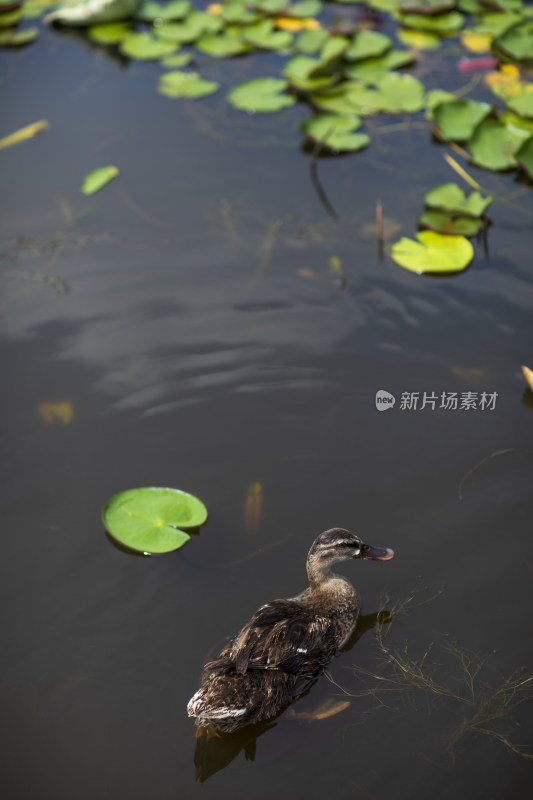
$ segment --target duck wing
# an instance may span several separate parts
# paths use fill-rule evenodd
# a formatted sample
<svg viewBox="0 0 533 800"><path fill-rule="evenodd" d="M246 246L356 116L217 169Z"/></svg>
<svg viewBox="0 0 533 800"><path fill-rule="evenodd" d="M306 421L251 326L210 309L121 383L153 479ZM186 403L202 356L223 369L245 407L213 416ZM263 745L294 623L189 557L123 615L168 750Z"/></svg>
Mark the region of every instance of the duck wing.
<svg viewBox="0 0 533 800"><path fill-rule="evenodd" d="M244 675L249 670L278 670L293 675L309 672L317 674L333 655L336 648L335 625L331 618L316 613L298 600L275 600L261 607L228 646L227 654L234 663L237 674Z"/></svg>

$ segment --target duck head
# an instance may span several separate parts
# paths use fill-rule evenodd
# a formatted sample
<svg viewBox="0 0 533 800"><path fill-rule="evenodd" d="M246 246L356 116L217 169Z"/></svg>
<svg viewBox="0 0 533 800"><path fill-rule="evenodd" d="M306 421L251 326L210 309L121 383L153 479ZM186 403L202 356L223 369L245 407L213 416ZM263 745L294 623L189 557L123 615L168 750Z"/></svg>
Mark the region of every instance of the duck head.
<svg viewBox="0 0 533 800"><path fill-rule="evenodd" d="M356 535L347 530L340 528L333 528L322 533L316 538L309 552L307 562L309 575L326 577L334 563L352 559L384 561L392 559L394 555L394 551L388 548L375 547L365 543Z"/></svg>

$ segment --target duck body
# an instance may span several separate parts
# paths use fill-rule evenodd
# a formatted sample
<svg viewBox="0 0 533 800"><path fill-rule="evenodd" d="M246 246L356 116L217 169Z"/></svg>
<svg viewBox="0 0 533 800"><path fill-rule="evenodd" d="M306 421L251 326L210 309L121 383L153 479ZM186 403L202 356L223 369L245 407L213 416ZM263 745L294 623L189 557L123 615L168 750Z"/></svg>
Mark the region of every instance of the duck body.
<svg viewBox="0 0 533 800"><path fill-rule="evenodd" d="M231 731L238 727L273 717L286 705L302 694L317 678L355 628L360 608L359 598L352 584L345 578L334 574L331 569L334 562L355 558L387 560L393 557L393 551L364 545L353 533L336 528L325 532L316 539L308 554L307 569L310 585L303 593L294 598L275 600L262 606L219 655L205 665L200 688L188 703L188 712L199 726L213 725L218 731Z"/></svg>

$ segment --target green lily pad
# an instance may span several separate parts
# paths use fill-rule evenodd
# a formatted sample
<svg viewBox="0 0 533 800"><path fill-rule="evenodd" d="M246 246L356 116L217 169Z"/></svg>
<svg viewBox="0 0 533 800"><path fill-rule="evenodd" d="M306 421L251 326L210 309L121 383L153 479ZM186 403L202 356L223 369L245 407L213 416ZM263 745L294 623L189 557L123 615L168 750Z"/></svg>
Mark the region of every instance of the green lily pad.
<svg viewBox="0 0 533 800"><path fill-rule="evenodd" d="M22 8L17 8L5 13L0 13L0 29L10 28L15 26L19 21L21 17L22 13Z"/></svg>
<svg viewBox="0 0 533 800"><path fill-rule="evenodd" d="M435 108L444 102L453 101L457 99L455 95L447 91L438 89L434 89L427 92L426 97L426 110L427 108L426 118L433 119L433 113Z"/></svg>
<svg viewBox="0 0 533 800"><path fill-rule="evenodd" d="M288 16L299 18L314 17L318 16L321 12L323 7L320 0L301 0L292 5L286 4L286 11L288 12Z"/></svg>
<svg viewBox="0 0 533 800"><path fill-rule="evenodd" d="M369 83L373 83L384 76L392 70L411 65L416 61L415 56L411 51L403 50L392 50L380 57L367 59L358 63L344 67L343 74L350 79L364 81Z"/></svg>
<svg viewBox="0 0 533 800"><path fill-rule="evenodd" d="M493 201L493 197L489 195L483 198L479 191L472 191L467 199L465 192L455 183L451 182L436 187L426 194L424 200L427 206L431 208L450 213L456 215L460 215L477 218L481 217L488 207Z"/></svg>
<svg viewBox="0 0 533 800"><path fill-rule="evenodd" d="M120 41L119 48L123 55L138 60L157 60L169 55L174 52L177 48L174 42L164 41L147 32L139 33L135 32L130 34Z"/></svg>
<svg viewBox="0 0 533 800"><path fill-rule="evenodd" d="M351 117L334 115L318 115L307 120L302 124L301 128L307 138L314 142L319 142L328 149L338 152L354 152L364 148L371 142L370 137L366 134L359 134L354 132L361 126L361 119L355 115Z"/></svg>
<svg viewBox="0 0 533 800"><path fill-rule="evenodd" d="M193 528L204 524L207 518L207 510L202 502L192 495L175 489L148 487L121 492L110 499L102 509L102 521L108 533L124 545L134 550L146 553L168 553L180 548L191 537L181 528Z"/></svg>
<svg viewBox="0 0 533 800"><path fill-rule="evenodd" d="M288 87L288 81L276 78L261 78L245 82L233 88L228 95L228 101L236 108L252 113L264 113L277 111L295 104L296 98L284 92Z"/></svg>
<svg viewBox="0 0 533 800"><path fill-rule="evenodd" d="M226 33L220 34L207 34L201 37L195 44L197 50L211 56L220 58L236 56L250 51L250 47L240 36Z"/></svg>
<svg viewBox="0 0 533 800"><path fill-rule="evenodd" d="M474 252L471 243L463 236L440 234L430 230L416 233L417 241L403 237L391 247L391 257L397 264L410 271L419 274L428 273L450 274L464 270L471 262Z"/></svg>
<svg viewBox="0 0 533 800"><path fill-rule="evenodd" d="M400 23L407 28L411 28L439 34L450 34L459 31L463 26L465 20L464 15L456 11L449 12L435 16L425 16L418 14L399 14Z"/></svg>
<svg viewBox="0 0 533 800"><path fill-rule="evenodd" d="M506 124L509 124L527 131L533 132L533 119L525 119L517 115L510 111L506 111L500 116L500 120Z"/></svg>
<svg viewBox="0 0 533 800"><path fill-rule="evenodd" d="M198 73L175 70L161 75L158 85L158 92L168 97L173 98L185 97L190 98L201 98L215 93L219 88L219 84L215 82L203 80Z"/></svg>
<svg viewBox="0 0 533 800"><path fill-rule="evenodd" d="M477 125L491 113L492 109L491 104L467 100L456 100L442 102L433 109L433 118L442 136L451 141L466 141L473 133Z"/></svg>
<svg viewBox="0 0 533 800"><path fill-rule="evenodd" d="M496 48L504 53L514 60L528 62L533 60L533 21L524 22L522 21L498 37L493 43Z"/></svg>
<svg viewBox="0 0 533 800"><path fill-rule="evenodd" d="M379 80L378 91L380 98L380 110L389 113L414 113L424 108L425 102L425 91L422 83L412 76L407 74L400 74L391 72L386 74L383 78Z"/></svg>
<svg viewBox="0 0 533 800"><path fill-rule="evenodd" d="M311 55L319 52L329 34L326 30L322 29L316 30L306 30L301 32L297 37L295 41L296 50L305 54Z"/></svg>
<svg viewBox="0 0 533 800"><path fill-rule="evenodd" d="M420 31L404 28L400 28L396 34L399 41L403 44L416 50L434 50L439 48L441 44L441 37L436 34L424 31Z"/></svg>
<svg viewBox="0 0 533 800"><path fill-rule="evenodd" d="M402 0L399 5L400 12L430 16L439 15L454 9L456 4L454 0Z"/></svg>
<svg viewBox="0 0 533 800"><path fill-rule="evenodd" d="M190 0L174 0L166 5L162 5L156 2L144 2L135 14L136 18L144 21L151 22L157 19L168 21L180 20L185 18L190 11L192 6Z"/></svg>
<svg viewBox="0 0 533 800"><path fill-rule="evenodd" d="M517 165L516 154L524 142L531 137L531 133L523 129L505 123L497 119L485 119L476 129L467 146L471 154L471 161L475 164L488 170L499 171L509 169Z"/></svg>
<svg viewBox="0 0 533 800"><path fill-rule="evenodd" d="M119 174L118 168L114 166L106 166L93 171L86 176L80 190L84 195L92 195L104 187Z"/></svg>
<svg viewBox="0 0 533 800"><path fill-rule="evenodd" d="M479 22L471 29L473 33L483 35L489 35L495 37L500 36L522 20L522 15L515 13L488 13L482 15Z"/></svg>
<svg viewBox="0 0 533 800"><path fill-rule="evenodd" d="M193 54L190 52L179 52L169 56L161 60L161 65L166 68L171 69L178 69L186 66L190 64L193 59Z"/></svg>
<svg viewBox="0 0 533 800"><path fill-rule="evenodd" d="M115 44L121 41L132 32L132 28L128 22L119 22L90 26L87 32L90 39L100 44Z"/></svg>
<svg viewBox="0 0 533 800"><path fill-rule="evenodd" d="M209 33L214 34L220 31L224 26L224 21L218 17L205 12L193 11L184 21L175 23L171 22L161 24L154 28L154 32L158 38L167 41L183 44L194 42L204 35Z"/></svg>
<svg viewBox="0 0 533 800"><path fill-rule="evenodd" d="M320 50L320 61L324 68L331 66L341 58L349 47L349 41L347 38L340 36L329 36L325 41Z"/></svg>
<svg viewBox="0 0 533 800"><path fill-rule="evenodd" d="M362 113L361 96L362 90L368 91L357 82L346 82L337 86L317 92L311 93L310 98L314 106L321 111L343 115L352 115ZM372 93L370 97L371 102L374 98Z"/></svg>
<svg viewBox="0 0 533 800"><path fill-rule="evenodd" d="M329 76L311 77L318 67L320 67L321 62L311 57L302 55L296 56L287 62L283 74L295 89L308 92L315 91L331 85L334 81L333 76Z"/></svg>
<svg viewBox="0 0 533 800"><path fill-rule="evenodd" d="M18 47L27 45L35 41L39 34L39 30L35 27L31 27L20 30L8 29L0 31L0 47Z"/></svg>
<svg viewBox="0 0 533 800"><path fill-rule="evenodd" d="M478 234L484 225L482 220L465 217L455 217L444 212L432 210L426 210L419 216L418 221L419 226L423 228L432 230L439 233L449 235L459 235L469 238Z"/></svg>
<svg viewBox="0 0 533 800"><path fill-rule="evenodd" d="M533 137L529 137L516 153L516 160L529 177L533 179Z"/></svg>
<svg viewBox="0 0 533 800"><path fill-rule="evenodd" d="M260 22L250 25L243 29L243 38L249 44L260 49L271 50L285 50L290 48L293 40L293 35L286 31L275 31L273 20L265 19Z"/></svg>
<svg viewBox="0 0 533 800"><path fill-rule="evenodd" d="M514 97L506 98L506 106L518 115L529 119L533 118L533 92L525 91Z"/></svg>
<svg viewBox="0 0 533 800"><path fill-rule="evenodd" d="M260 14L255 11L249 9L247 4L244 2L232 2L223 7L220 16L227 22L231 24L247 25L258 21L262 18Z"/></svg>
<svg viewBox="0 0 533 800"><path fill-rule="evenodd" d="M490 9L504 12L515 11L521 12L523 8L523 0L480 0L481 5Z"/></svg>
<svg viewBox="0 0 533 800"><path fill-rule="evenodd" d="M279 15L285 9L288 4L286 0L251 0L250 5L259 9L267 14L272 15Z"/></svg>
<svg viewBox="0 0 533 800"><path fill-rule="evenodd" d="M369 58L376 58L384 55L392 46L392 42L390 38L382 33L370 30L364 30L356 33L354 40L347 49L344 54L344 58L349 61L358 61Z"/></svg>

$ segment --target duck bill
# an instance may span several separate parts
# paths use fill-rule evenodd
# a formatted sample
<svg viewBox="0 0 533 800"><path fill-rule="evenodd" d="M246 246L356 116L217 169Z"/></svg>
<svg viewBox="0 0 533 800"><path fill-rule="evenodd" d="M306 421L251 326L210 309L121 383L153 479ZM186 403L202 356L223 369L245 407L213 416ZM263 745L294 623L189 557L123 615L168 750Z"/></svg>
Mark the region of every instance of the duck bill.
<svg viewBox="0 0 533 800"><path fill-rule="evenodd" d="M374 547L366 544L362 546L359 557L368 560L375 560L384 561L392 559L394 556L394 550L387 548Z"/></svg>

